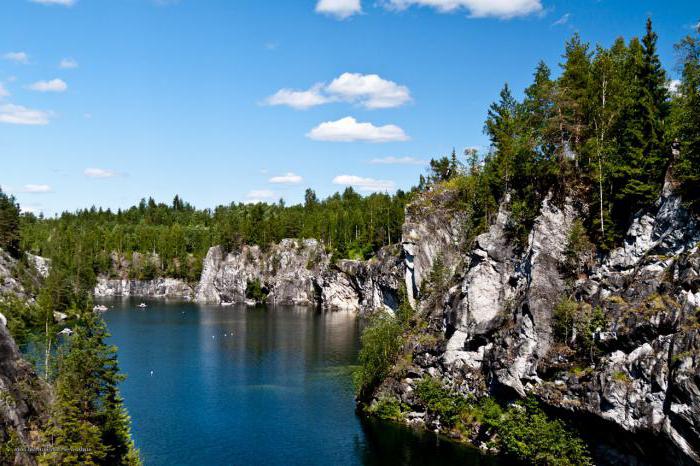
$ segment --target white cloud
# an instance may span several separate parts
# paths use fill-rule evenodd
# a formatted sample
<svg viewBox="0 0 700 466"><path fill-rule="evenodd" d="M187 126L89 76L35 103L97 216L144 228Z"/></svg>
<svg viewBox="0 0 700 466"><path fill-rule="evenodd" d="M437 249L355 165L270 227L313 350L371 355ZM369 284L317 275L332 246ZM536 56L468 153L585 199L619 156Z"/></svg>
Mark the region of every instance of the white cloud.
<svg viewBox="0 0 700 466"><path fill-rule="evenodd" d="M669 81L668 80L667 87L669 91L672 95L679 95L681 82L677 79L673 79Z"/></svg>
<svg viewBox="0 0 700 466"><path fill-rule="evenodd" d="M289 172L283 175L271 177L268 181L271 183L280 184L293 184L300 183L303 179L301 176L291 172Z"/></svg>
<svg viewBox="0 0 700 466"><path fill-rule="evenodd" d="M45 5L53 5L68 6L72 6L77 3L77 0L29 0L30 2Z"/></svg>
<svg viewBox="0 0 700 466"><path fill-rule="evenodd" d="M92 178L108 178L115 177L121 175L118 172L111 170L99 168L88 168L83 171L85 176Z"/></svg>
<svg viewBox="0 0 700 466"><path fill-rule="evenodd" d="M358 102L369 109L398 107L411 100L410 92L407 87L382 78L376 74L369 74L365 75L358 73L350 73L346 72L335 79L327 86L326 91L330 94L336 96L341 100L352 102Z"/></svg>
<svg viewBox="0 0 700 466"><path fill-rule="evenodd" d="M23 106L11 104L0 105L0 123L16 124L23 125L44 125L48 124L51 113L46 111L30 109Z"/></svg>
<svg viewBox="0 0 700 466"><path fill-rule="evenodd" d="M370 164L401 165L423 165L427 164L427 161L419 159L412 157L399 157L387 156L389 157L371 159Z"/></svg>
<svg viewBox="0 0 700 466"><path fill-rule="evenodd" d="M275 197L275 193L273 191L265 189L260 189L258 190L253 190L249 191L246 195L246 203L252 203L269 202Z"/></svg>
<svg viewBox="0 0 700 466"><path fill-rule="evenodd" d="M52 191L50 186L46 184L26 184L19 192L26 193L48 193Z"/></svg>
<svg viewBox="0 0 700 466"><path fill-rule="evenodd" d="M78 68L78 65L79 66L77 61L71 58L64 58L60 61L59 66L59 68L64 69L71 69Z"/></svg>
<svg viewBox="0 0 700 466"><path fill-rule="evenodd" d="M381 126L376 126L371 123L361 123L352 117L347 117L334 121L323 122L311 130L306 136L314 140L344 142L361 141L377 143L397 141L407 141L409 138L401 128L392 124Z"/></svg>
<svg viewBox="0 0 700 466"><path fill-rule="evenodd" d="M266 99L264 103L271 106L284 105L297 109L307 109L311 107L327 103L331 100L322 94L323 84L318 84L307 90L281 89L271 96Z"/></svg>
<svg viewBox="0 0 700 466"><path fill-rule="evenodd" d="M568 22L571 16L570 13L566 13L558 19L552 23L553 26L564 25Z"/></svg>
<svg viewBox="0 0 700 466"><path fill-rule="evenodd" d="M0 98L6 97L10 95L9 91L5 88L4 84L0 82Z"/></svg>
<svg viewBox="0 0 700 466"><path fill-rule="evenodd" d="M3 58L7 60L22 64L29 64L29 55L24 52L9 52L5 54L4 53Z"/></svg>
<svg viewBox="0 0 700 466"><path fill-rule="evenodd" d="M318 0L315 9L316 12L332 16L338 19L345 19L351 16L362 12L360 0Z"/></svg>
<svg viewBox="0 0 700 466"><path fill-rule="evenodd" d="M286 105L298 109L304 109L337 101L356 103L370 109L389 108L398 107L412 100L408 87L404 86L383 78L376 74L366 74L345 72L333 80L330 84L318 83L307 90L298 90L282 88L263 102L268 105Z"/></svg>
<svg viewBox="0 0 700 466"><path fill-rule="evenodd" d="M386 191L390 191L394 190L396 186L394 182L389 180L378 180L371 178L362 177L354 175L339 175L333 178L332 183L338 185L351 186L361 191L369 192Z"/></svg>
<svg viewBox="0 0 700 466"><path fill-rule="evenodd" d="M475 18L488 17L494 17L504 19L508 19L520 16L526 16L530 14L541 12L543 8L540 0L385 0L384 5L390 9L402 10L414 6L431 7L442 13L448 13L458 11L463 9L468 11L470 16Z"/></svg>
<svg viewBox="0 0 700 466"><path fill-rule="evenodd" d="M47 81L39 81L27 86L28 89L40 92L63 92L67 90L68 86L63 80L59 79L54 79Z"/></svg>

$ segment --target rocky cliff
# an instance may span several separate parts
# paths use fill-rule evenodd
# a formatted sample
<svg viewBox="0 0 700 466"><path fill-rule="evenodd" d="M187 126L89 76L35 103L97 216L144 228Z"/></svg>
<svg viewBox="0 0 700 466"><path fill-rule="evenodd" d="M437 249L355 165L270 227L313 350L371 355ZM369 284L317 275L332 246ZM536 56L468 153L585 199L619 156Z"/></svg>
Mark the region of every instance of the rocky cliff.
<svg viewBox="0 0 700 466"><path fill-rule="evenodd" d="M288 305L317 305L326 309L365 310L379 308L395 309L397 305L397 295L402 276L400 251L397 247L384 249L370 261L339 260L335 263L319 241L311 239L302 240L286 239L264 251L258 246L243 246L241 251L226 253L218 246L210 248L205 259L201 279L196 289L195 300L199 302L216 303L241 303L246 301L246 290L250 282L257 281L267 295L267 302L271 304Z"/></svg>
<svg viewBox="0 0 700 466"><path fill-rule="evenodd" d="M23 359L6 326L5 317L0 313L0 464L32 465L36 464L34 456L26 450L37 445L40 426L46 421L50 396L49 388L36 375L31 365ZM22 269L17 261L0 249L0 301L8 295L22 299L31 300L31 296L21 282ZM24 279L31 284L33 275L36 280L36 275L42 276L45 271L46 261L36 256L29 256L27 264L37 266L36 270L27 271Z"/></svg>
<svg viewBox="0 0 700 466"><path fill-rule="evenodd" d="M109 279L105 277L99 277L94 290L94 296L99 298L112 297L148 297L155 298L192 299L194 292L193 288L188 284L182 280L170 278L158 278L151 280L117 279Z"/></svg>
<svg viewBox="0 0 700 466"><path fill-rule="evenodd" d="M585 214L571 198L545 198L526 245L516 246L507 233L510 217L507 198L488 230L464 245L460 214L449 208L449 194L428 193L408 208L403 240L406 282L415 294L439 256L450 272L449 290L429 303L419 299L416 306L430 324L435 344L419 338L407 346L410 353L374 393L375 401L391 393L412 410L405 419L440 429L439 419L431 419L415 395L416 383L426 375L437 377L454 391L479 396L491 395L507 401L534 394L553 412L579 423L610 463L673 464L700 462L700 226L667 182L655 209L636 214L623 245L605 256L589 251L585 266L572 274L566 251L574 223ZM571 325L572 335L555 335L557 313L565 299L577 319L586 322L589 327ZM590 354L579 355L571 348L590 339ZM602 431L616 435L613 440L595 434Z"/></svg>

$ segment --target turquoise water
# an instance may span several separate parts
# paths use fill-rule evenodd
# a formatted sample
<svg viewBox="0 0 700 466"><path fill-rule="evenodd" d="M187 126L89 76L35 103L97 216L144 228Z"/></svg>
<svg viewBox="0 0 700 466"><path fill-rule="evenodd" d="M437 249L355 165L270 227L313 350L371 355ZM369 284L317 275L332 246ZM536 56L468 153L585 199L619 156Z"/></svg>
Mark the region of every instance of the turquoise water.
<svg viewBox="0 0 700 466"><path fill-rule="evenodd" d="M493 464L493 460L479 455L476 451L438 438L431 434L419 434L402 427L380 422L362 420L355 413L350 373L359 349L359 320L349 312L321 313L305 308L269 308L209 307L186 303L149 302L147 310L138 310L136 301L124 300L106 303L112 307L104 316L112 335L111 342L119 347L120 367L128 376L121 389L132 420L134 437L146 465L385 465L389 464L464 465Z"/></svg>

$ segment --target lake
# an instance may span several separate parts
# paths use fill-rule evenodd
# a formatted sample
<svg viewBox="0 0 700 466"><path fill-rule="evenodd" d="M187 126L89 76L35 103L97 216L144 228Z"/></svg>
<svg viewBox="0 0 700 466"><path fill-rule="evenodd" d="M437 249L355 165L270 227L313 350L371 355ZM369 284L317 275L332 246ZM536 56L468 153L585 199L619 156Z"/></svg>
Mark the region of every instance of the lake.
<svg viewBox="0 0 700 466"><path fill-rule="evenodd" d="M145 311L135 307L140 300L106 301L111 308L104 316L112 336L111 343L119 347L120 368L129 377L120 387L132 420L134 438L146 465L384 465L393 464L446 465L450 464L471 465L497 464L494 459L480 455L478 451L446 440L429 433L420 433L390 423L360 419L355 412L351 374L359 349L360 321L355 315L345 312L322 313L304 307L222 307L148 300Z"/></svg>

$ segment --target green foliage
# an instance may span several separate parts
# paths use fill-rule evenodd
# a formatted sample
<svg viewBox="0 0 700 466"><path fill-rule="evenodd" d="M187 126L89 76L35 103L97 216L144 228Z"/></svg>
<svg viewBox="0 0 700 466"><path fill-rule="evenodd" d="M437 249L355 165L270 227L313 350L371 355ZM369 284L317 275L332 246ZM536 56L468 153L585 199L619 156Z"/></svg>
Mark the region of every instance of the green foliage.
<svg viewBox="0 0 700 466"><path fill-rule="evenodd" d="M432 413L439 416L442 423L449 427L455 426L464 412L471 406L470 402L460 394L456 393L445 387L439 379L432 377L425 377L416 384L416 395L427 408Z"/></svg>
<svg viewBox="0 0 700 466"><path fill-rule="evenodd" d="M370 319L361 336L361 348L358 359L360 365L353 375L356 390L360 398L370 393L388 375L400 352L403 342L403 327L397 318L379 310Z"/></svg>
<svg viewBox="0 0 700 466"><path fill-rule="evenodd" d="M404 418L404 413L409 411L409 407L404 404L399 400L396 397L387 395L388 396L381 397L375 402L367 408L366 413L376 416L382 419L396 421L402 421Z"/></svg>
<svg viewBox="0 0 700 466"><path fill-rule="evenodd" d="M597 350L594 338L594 333L600 329L604 329L606 325L606 319L604 313L600 307L591 308L591 306L585 303L580 303L566 297L554 308L552 325L555 338L559 341L566 344L572 344L581 354L593 359Z"/></svg>
<svg viewBox="0 0 700 466"><path fill-rule="evenodd" d="M247 282L246 290L245 294L247 298L253 300L258 303L262 303L266 302L267 298L267 292L263 288L259 279L256 278Z"/></svg>
<svg viewBox="0 0 700 466"><path fill-rule="evenodd" d="M700 208L700 146L700 28L695 33L684 38L676 47L679 55L682 68L682 77L678 96L676 97L677 103L673 117L680 152L680 156L676 163L676 174L681 182L681 190L685 198L697 212Z"/></svg>
<svg viewBox="0 0 700 466"><path fill-rule="evenodd" d="M405 328L410 325L411 321L415 314L415 310L411 306L408 297L405 284L401 284L399 289L399 293L398 300L399 304L397 309L395 313L396 317L401 325Z"/></svg>
<svg viewBox="0 0 700 466"><path fill-rule="evenodd" d="M4 296L0 296L0 311L7 319L7 327L18 346L22 347L32 340L37 331L44 323L42 310L36 305L30 304L12 294L9 294Z"/></svg>
<svg viewBox="0 0 700 466"><path fill-rule="evenodd" d="M573 223L567 238L567 243L564 252L565 264L566 272L574 277L581 273L587 266L590 266L593 261L595 252L595 246L590 240L584 225L581 221L577 219Z"/></svg>
<svg viewBox="0 0 700 466"><path fill-rule="evenodd" d="M104 343L109 336L100 317L91 311L82 312L69 343L60 349L57 362L58 372L55 382L55 398L52 408L52 414L44 436L46 443L52 447L39 457L39 464L52 464L138 465L140 461L130 436L130 424L116 385L124 378L119 374L115 348Z"/></svg>
<svg viewBox="0 0 700 466"><path fill-rule="evenodd" d="M559 420L552 420L542 411L535 399L531 398L515 403L505 411L492 397L484 397L478 403L445 387L439 378L427 377L416 383L416 396L432 415L437 415L446 427L464 431L471 424L479 424L488 428L495 434L496 444L502 452L528 464L559 465L592 465L585 443L579 438Z"/></svg>
<svg viewBox="0 0 700 466"><path fill-rule="evenodd" d="M58 218L43 219L30 215L21 216L22 248L63 263L62 268L69 273L78 272L86 277L102 274L113 276L125 275L139 279L167 276L193 281L198 280L203 259L209 247L220 244L228 251L238 251L243 244L266 246L286 238L316 238L322 241L340 258L367 258L383 246L397 242L400 238L405 206L409 196L401 191L391 195L377 193L362 197L349 187L342 194L337 193L324 200L318 200L312 190L307 190L305 205L263 204L232 204L211 209L198 210L178 197L170 205L145 199L137 206L115 212L94 207L72 213L64 213ZM7 231L19 232L16 227L4 229L5 219L3 204L14 205L12 199L0 194L0 242ZM130 258L130 269L122 270L120 261L112 259L113 252L117 258ZM136 252L142 261L132 260Z"/></svg>
<svg viewBox="0 0 700 466"><path fill-rule="evenodd" d="M11 255L15 257L19 256L20 246L20 232L19 228L20 218L20 209L14 197L6 195L0 187L0 248L6 251Z"/></svg>
<svg viewBox="0 0 700 466"><path fill-rule="evenodd" d="M532 397L527 400L517 403L508 409L498 429L501 448L504 453L528 464L555 465L590 465L592 462L584 442L565 426L561 420L551 420L541 409Z"/></svg>

